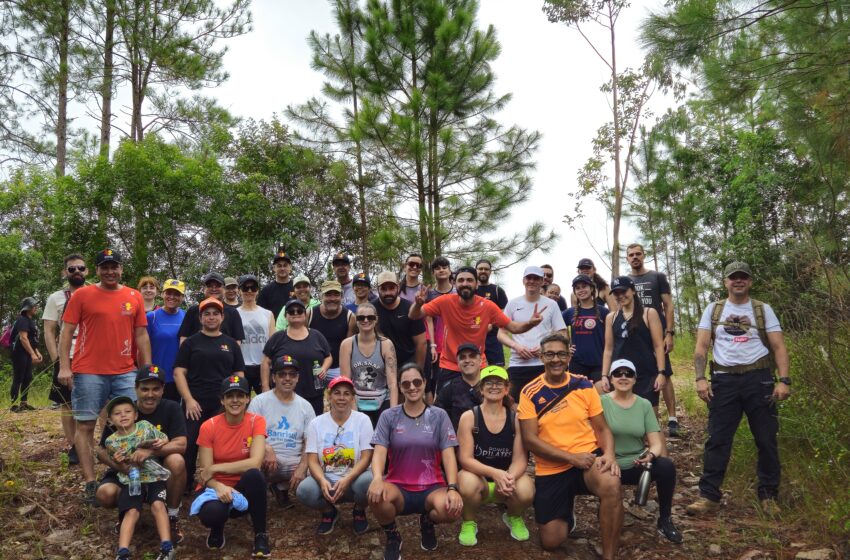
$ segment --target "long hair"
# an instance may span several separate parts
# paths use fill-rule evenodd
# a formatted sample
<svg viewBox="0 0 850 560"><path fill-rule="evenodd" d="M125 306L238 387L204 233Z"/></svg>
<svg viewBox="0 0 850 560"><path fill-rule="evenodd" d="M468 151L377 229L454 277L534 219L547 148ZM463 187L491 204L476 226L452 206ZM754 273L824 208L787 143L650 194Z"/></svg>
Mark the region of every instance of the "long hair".
<svg viewBox="0 0 850 560"><path fill-rule="evenodd" d="M642 302L636 291L632 289L633 295L633 312L631 317L628 321L628 330L631 335L640 325L643 321L644 309Z"/></svg>
<svg viewBox="0 0 850 560"><path fill-rule="evenodd" d="M598 324L601 319L599 305L596 300L597 298L598 290L597 285L591 284L591 299L593 303L593 307L595 312L595 317ZM570 326L574 329L581 306L577 296L578 304L575 309L575 313L573 315L572 321ZM595 274L593 279L595 284L596 278L600 275ZM575 285L573 288L573 293L575 293ZM603 284L606 281L602 280Z"/></svg>
<svg viewBox="0 0 850 560"><path fill-rule="evenodd" d="M373 304L369 302L365 302L357 306L357 312L362 308L371 310L371 312L377 316L377 312L376 308ZM376 338L382 339L386 339L385 335L382 332L379 325L379 322L376 318L375 325L375 330ZM360 332L359 326L357 326L357 332ZM355 316L357 313L355 311Z"/></svg>
<svg viewBox="0 0 850 560"><path fill-rule="evenodd" d="M597 293L602 291L604 289L609 287L609 284L596 272L594 272L593 277L593 281L596 287Z"/></svg>

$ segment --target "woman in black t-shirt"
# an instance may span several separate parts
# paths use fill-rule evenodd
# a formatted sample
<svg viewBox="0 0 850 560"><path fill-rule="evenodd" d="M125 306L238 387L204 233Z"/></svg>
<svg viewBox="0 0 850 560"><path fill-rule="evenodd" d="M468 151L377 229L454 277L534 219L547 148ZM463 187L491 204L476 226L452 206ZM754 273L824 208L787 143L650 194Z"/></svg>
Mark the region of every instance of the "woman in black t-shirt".
<svg viewBox="0 0 850 560"><path fill-rule="evenodd" d="M41 363L43 359L37 347L39 335L37 324L34 317L38 310L38 305L34 298L28 297L22 301L20 314L13 327L12 350L13 380L11 386L11 412L34 410L32 406L28 404L28 392L32 383L33 375L33 364ZM20 398L20 402L16 402Z"/></svg>
<svg viewBox="0 0 850 560"><path fill-rule="evenodd" d="M512 410L513 401L509 395L508 373L500 366L489 366L481 371L478 388L482 398L482 404L462 414L458 425L459 457L462 469L459 474L459 485L464 507L459 541L461 545L472 546L476 544L477 525L475 519L478 508L482 503L504 503L508 508L501 518L515 540L522 541L529 539L529 532L523 520L523 512L533 503L534 485L526 473L528 456L520 436L518 420Z"/></svg>

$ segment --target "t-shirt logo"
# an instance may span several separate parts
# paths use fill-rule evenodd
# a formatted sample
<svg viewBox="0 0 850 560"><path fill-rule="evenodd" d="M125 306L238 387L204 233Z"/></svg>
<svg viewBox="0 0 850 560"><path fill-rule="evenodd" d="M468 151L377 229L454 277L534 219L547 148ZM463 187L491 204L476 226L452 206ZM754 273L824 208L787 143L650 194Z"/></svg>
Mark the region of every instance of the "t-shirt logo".
<svg viewBox="0 0 850 560"><path fill-rule="evenodd" d="M286 416L282 416L277 426L278 431L279 430L289 430L290 426L290 425L287 420Z"/></svg>
<svg viewBox="0 0 850 560"><path fill-rule="evenodd" d="M734 337L734 342L747 342L749 339L748 333L751 326L751 321L749 317L745 315L741 316L735 315L728 315L724 321L727 324L723 326L726 333Z"/></svg>
<svg viewBox="0 0 850 560"><path fill-rule="evenodd" d="M472 328L476 329L480 327L482 320L480 316L476 316L473 320Z"/></svg>
<svg viewBox="0 0 850 560"><path fill-rule="evenodd" d="M537 402L541 405L545 403L546 403L546 399L544 396L540 396Z"/></svg>
<svg viewBox="0 0 850 560"><path fill-rule="evenodd" d="M122 315L126 315L128 316L133 314L133 306L132 302L127 301L129 302L124 302L121 307L122 307L121 311Z"/></svg>
<svg viewBox="0 0 850 560"><path fill-rule="evenodd" d="M226 344L221 344L220 347L221 350L225 352L229 352L230 351L228 345Z"/></svg>
<svg viewBox="0 0 850 560"><path fill-rule="evenodd" d="M593 318L589 318L584 320L584 327L589 330L591 330L595 328L596 324L597 324L595 319Z"/></svg>
<svg viewBox="0 0 850 560"><path fill-rule="evenodd" d="M243 454L247 454L250 452L250 448L252 443L252 436L247 436L243 442L244 447L243 448Z"/></svg>

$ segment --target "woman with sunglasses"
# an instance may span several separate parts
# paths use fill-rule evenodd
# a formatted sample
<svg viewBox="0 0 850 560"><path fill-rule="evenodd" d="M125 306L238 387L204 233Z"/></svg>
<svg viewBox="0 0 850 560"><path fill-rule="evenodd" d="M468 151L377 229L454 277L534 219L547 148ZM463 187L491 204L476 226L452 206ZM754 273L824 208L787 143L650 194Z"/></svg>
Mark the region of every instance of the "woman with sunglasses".
<svg viewBox="0 0 850 560"><path fill-rule="evenodd" d="M480 504L495 503L504 503L508 509L502 516L502 520L509 529L513 539L520 541L528 540L529 532L522 518L523 512L532 504L534 493L534 484L526 474L528 455L521 439L518 420L512 409L514 400L509 396L508 373L500 366L489 366L481 371L478 389L483 403L462 414L458 426L459 460L463 469L459 474L459 486L464 506L459 541L461 545L470 546L477 544L477 531L476 514Z"/></svg>
<svg viewBox="0 0 850 560"><path fill-rule="evenodd" d="M351 379L346 377L338 377L329 382L328 393L330 411L319 416L309 423L306 434L306 448L307 464L310 474L298 487L296 494L299 501L307 507L321 511L321 520L317 528L318 535L327 535L333 531L338 517L337 503L354 502L352 527L355 534L360 535L369 530L366 516L367 492L373 477L369 468L371 462L373 429L368 417L364 414L351 409L355 398L355 389Z"/></svg>
<svg viewBox="0 0 850 560"><path fill-rule="evenodd" d="M402 405L390 408L381 415L371 443L374 448L371 468L373 479L368 491L369 503L373 513L384 530L387 539L383 560L398 560L401 556L402 539L396 525L396 516L420 514L421 548L430 551L438 548L434 524L452 522L460 516L464 504L458 489L458 469L454 449L457 445L457 439L448 415L443 409L428 406L424 400L425 380L421 367L409 362L400 368L400 383L404 401Z"/></svg>
<svg viewBox="0 0 850 560"><path fill-rule="evenodd" d="M604 415L614 437L616 458L621 470L620 476L622 485L637 485L647 465L651 463L650 476L656 484L659 503L658 533L674 543L681 543L683 538L671 518L672 504L676 481L676 469L669 457L663 457L664 445L658 421L650 403L633 392L637 376L634 364L630 360L620 359L611 364L611 380L614 392L603 395L601 399ZM645 440L649 449L645 449Z"/></svg>
<svg viewBox="0 0 850 560"><path fill-rule="evenodd" d="M263 355L262 351L268 338L275 332L275 320L271 311L259 306L256 301L259 289L258 279L253 274L245 274L238 279L238 289L243 303L237 310L242 321L245 337L241 346L245 363L245 376L248 380L255 394L259 395L262 391L260 376L261 363Z"/></svg>
<svg viewBox="0 0 850 560"><path fill-rule="evenodd" d="M378 328L376 307L369 302L358 305L355 316L359 333L344 340L340 348L340 375L352 379L356 397L357 410L368 416L374 428L382 412L390 407L398 405L398 396L396 370L397 368L395 350L392 341L382 336Z"/></svg>

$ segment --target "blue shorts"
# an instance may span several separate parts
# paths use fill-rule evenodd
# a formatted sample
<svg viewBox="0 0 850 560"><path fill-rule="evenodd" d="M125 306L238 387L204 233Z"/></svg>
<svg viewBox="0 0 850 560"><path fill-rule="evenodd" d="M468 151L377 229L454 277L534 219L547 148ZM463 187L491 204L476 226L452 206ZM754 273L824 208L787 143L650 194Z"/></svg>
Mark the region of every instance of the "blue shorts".
<svg viewBox="0 0 850 560"><path fill-rule="evenodd" d="M400 486L398 487L403 498L404 504L402 512L398 515L422 514L426 513L426 500L429 494L445 486L439 484L435 484L421 491L414 491L406 490Z"/></svg>
<svg viewBox="0 0 850 560"><path fill-rule="evenodd" d="M89 374L75 373L72 394L72 405L74 419L78 421L91 421L96 420L100 412L111 399L120 396L127 396L135 400L136 396L135 387L135 371L121 374Z"/></svg>

